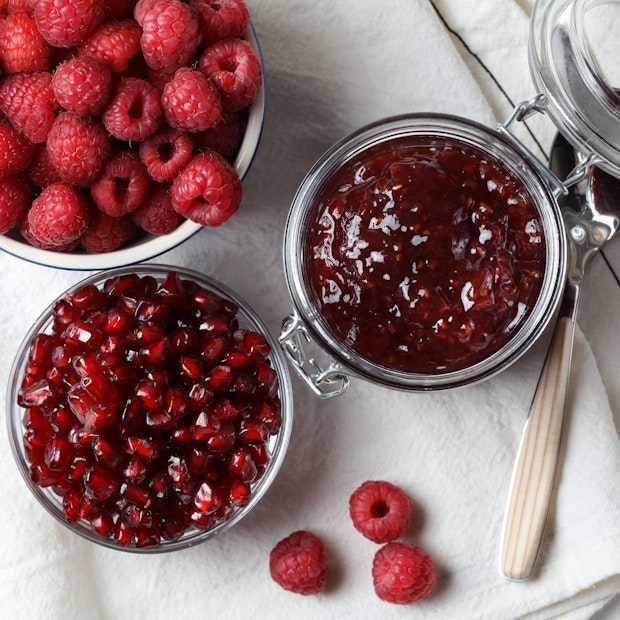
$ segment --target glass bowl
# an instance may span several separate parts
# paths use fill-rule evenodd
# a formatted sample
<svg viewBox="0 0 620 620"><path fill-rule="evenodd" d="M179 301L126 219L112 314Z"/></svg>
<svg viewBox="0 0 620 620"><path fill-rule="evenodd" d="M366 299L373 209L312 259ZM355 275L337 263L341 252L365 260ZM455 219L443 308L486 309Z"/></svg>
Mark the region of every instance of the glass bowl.
<svg viewBox="0 0 620 620"><path fill-rule="evenodd" d="M190 220L185 220L173 232L163 235L156 235L145 233L139 235L130 243L114 251L103 253L89 253L79 250L68 252L57 252L36 248L28 243L16 232L12 231L0 236L0 249L18 258L45 266L69 270L101 270L130 265L145 261L160 255L178 246L200 231L204 227ZM245 177L251 166L261 138L265 113L265 87L263 82L258 94L249 109L246 130L233 166L241 179ZM251 23L244 37L251 45L259 57L264 70L263 58L258 39Z"/></svg>
<svg viewBox="0 0 620 620"><path fill-rule="evenodd" d="M566 240L561 214L552 184L529 154L503 134L466 119L446 115L414 114L385 119L363 128L338 142L317 161L299 187L289 212L284 239L285 274L295 312L284 320L280 341L294 369L322 397L336 396L345 389L351 376L394 388L415 391L443 389L473 384L491 376L510 365L531 347L553 316L562 292L566 268ZM523 301L526 252L515 254L509 245L540 249L534 275L535 296ZM499 281L512 269L519 270L515 295L506 296L480 274L483 268ZM476 337L486 341L474 354L474 344L456 361L459 342L472 343ZM503 326L489 327L503 302L507 318ZM508 224L492 219L484 229L489 204ZM326 361L306 354L312 343L325 354ZM478 301L487 308L472 324ZM507 251L513 253L510 268L502 261ZM436 216L442 203L448 203L444 216ZM429 309L423 321L420 306Z"/></svg>
<svg viewBox="0 0 620 620"><path fill-rule="evenodd" d="M19 470L30 490L45 509L58 521L80 536L110 548L143 553L172 551L196 545L228 530L250 512L271 485L282 463L289 441L293 414L291 385L285 360L279 347L255 312L232 291L217 281L195 271L163 265L141 265L96 273L78 283L46 308L26 335L15 358L9 377L7 400L7 420L11 447ZM105 383L105 393L118 389L121 403L139 400L142 404L138 414L123 403L116 411L112 426L93 427L93 417L80 421L69 401L85 403L84 392L73 391L65 386L96 385L96 373L88 372L88 362L81 363L88 355L77 355L71 350L67 362L54 358L55 368L75 368L77 376L66 371L63 396L47 409L37 400L38 408L24 408L20 395L25 373L39 357L32 353L31 345L37 334L54 334L54 317L64 316L57 303L66 308L65 301L77 291L104 290L104 283L137 276L144 282L151 281L162 287L171 273L178 274L176 280L196 282L204 309L199 330L199 342L213 341L203 334L223 335L237 345L244 332L256 333L264 335L262 349L253 339L252 360L255 367L229 358L222 361L205 346L204 371L184 384L186 393L198 395L190 403L188 412L185 398L185 417L178 416L172 426L160 425L162 411L181 411L165 405L148 405L149 392L142 391L136 400L136 376L115 373L115 384ZM121 519L134 525L133 519L146 518L135 523L149 525L148 518L156 515L160 532L168 532L158 540L149 539L147 527L142 538L120 538L122 545L113 535L105 536L92 530L91 519L104 508L110 508L117 528ZM141 371L142 380L148 376L150 385L181 385L181 349L177 348L174 357L169 348L165 366L154 364L151 374ZM165 510L173 505L190 506L185 512L194 514L187 529L167 529L163 527ZM63 464L60 478L56 476L58 456L51 448L53 436L69 441L80 448L70 452L72 465ZM199 496L201 501L208 502L211 490L231 504L224 509L212 512L208 504L200 504L200 514L196 513L194 502L202 480L209 480ZM234 369L232 377L254 375L254 383L217 384L219 374L210 379L214 363L217 370L224 366ZM114 496L107 500L101 494L101 471L96 465L103 465L117 480ZM71 506L82 496L100 501L89 509L87 499L83 517L68 519L64 504ZM153 461L131 437L149 438L160 444L160 454ZM77 476L77 486L66 484L80 465L84 460L92 473ZM43 453L50 468L31 476L31 463L41 463ZM192 479L183 487L179 455L183 457L183 466L192 473ZM134 341L134 353L121 353L121 361L144 354ZM105 340L93 350L115 354ZM133 322L132 335L151 322ZM236 469L232 472L233 454L238 448L244 459L234 461ZM181 326L190 322L176 313L174 325ZM223 307L229 320L228 326L220 330ZM27 434L25 428L44 427L42 434ZM131 503L150 511L146 516L132 508L127 508ZM201 400L204 391L193 391L196 386L210 390L211 396ZM212 433L226 426L223 449L219 434ZM272 368L258 378L258 364ZM213 306L213 294L224 301L222 305ZM110 370L118 367L109 358L105 363ZM102 328L104 335L110 336L115 328ZM172 371L172 380L165 379L162 371ZM161 483L161 470L168 473L165 484ZM141 342L147 347L150 340L143 333ZM243 469L248 463L248 453L254 469ZM95 405L108 402L102 395ZM218 514L218 520L208 519L210 514ZM78 494L69 495L70 489L78 489ZM91 482L99 474L99 484ZM41 486L32 480L45 480ZM173 440L174 429L181 429ZM143 475L136 466L145 467ZM52 477L45 479L53 467ZM172 346L172 337L165 340ZM143 367L151 362L140 361ZM243 485L232 483L240 479ZM205 435L198 436L196 428Z"/></svg>

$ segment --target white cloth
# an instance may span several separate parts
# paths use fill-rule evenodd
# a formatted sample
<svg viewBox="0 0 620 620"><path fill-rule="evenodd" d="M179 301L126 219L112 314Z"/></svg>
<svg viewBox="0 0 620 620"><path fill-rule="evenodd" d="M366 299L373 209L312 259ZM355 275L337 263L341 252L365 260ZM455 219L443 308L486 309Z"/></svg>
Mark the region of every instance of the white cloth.
<svg viewBox="0 0 620 620"><path fill-rule="evenodd" d="M620 446L613 416L620 412L620 389L617 384L620 288L599 256L590 271L575 349L572 394L558 487L538 568L533 579L525 583L507 583L497 572L500 529L515 454L545 352L542 340L529 355L496 378L464 390L431 394L405 394L356 381L342 398L321 402L295 377L295 418L291 444L279 476L256 509L227 534L189 550L153 557L106 550L74 535L53 520L31 496L12 461L5 430L0 434L0 537L3 549L0 565L0 617L9 619L226 618L437 618L441 619L588 618L620 588ZM233 288L253 306L275 335L291 308L283 276L281 249L283 228L290 202L306 171L330 144L360 126L388 115L422 111L456 113L490 125L506 119L512 109L484 69L459 40L446 29L427 0L314 0L251 0L249 4L266 63L267 113L262 142L246 183L242 209L220 229L206 230L154 262L199 268ZM424 547L433 557L439 579L431 597L408 608L381 602L373 593L370 569L376 546L355 531L348 516L348 497L366 479L386 479L401 485L414 498L414 519L404 539ZM528 23L531 0L438 0L436 4L448 23L488 67L515 103L534 95L527 64ZM1 283L0 326L2 374L0 388L5 391L9 365L28 326L55 297L86 274L37 267L4 254L0 256ZM325 539L332 571L327 592L305 598L282 590L268 576L268 552L277 541L299 527L312 530ZM546 148L554 129L546 118L531 121ZM606 255L620 269L618 245Z"/></svg>

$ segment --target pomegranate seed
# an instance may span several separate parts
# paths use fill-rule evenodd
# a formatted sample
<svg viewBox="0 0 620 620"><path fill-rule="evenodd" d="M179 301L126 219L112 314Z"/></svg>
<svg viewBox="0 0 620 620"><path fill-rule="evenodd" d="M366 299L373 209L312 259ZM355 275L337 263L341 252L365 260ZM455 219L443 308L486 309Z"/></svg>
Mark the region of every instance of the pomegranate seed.
<svg viewBox="0 0 620 620"><path fill-rule="evenodd" d="M212 408L215 416L220 420L234 420L241 417L243 413L244 407L243 405L233 405L227 398L221 397L214 403Z"/></svg>
<svg viewBox="0 0 620 620"><path fill-rule="evenodd" d="M210 514L216 511L221 505L221 500L210 484L207 482L203 482L198 487L194 495L193 504L197 512Z"/></svg>
<svg viewBox="0 0 620 620"><path fill-rule="evenodd" d="M187 520L179 514L172 512L164 513L160 519L160 527L161 535L164 539L172 541L180 538L187 528Z"/></svg>
<svg viewBox="0 0 620 620"><path fill-rule="evenodd" d="M72 361L73 367L77 374L80 378L95 377L103 375L103 366L99 357L94 351L89 351L83 354L75 356Z"/></svg>
<svg viewBox="0 0 620 620"><path fill-rule="evenodd" d="M194 293L193 298L194 304L204 312L207 313L215 313L219 312L221 304L221 299L213 293L204 289L201 289Z"/></svg>
<svg viewBox="0 0 620 620"><path fill-rule="evenodd" d="M41 379L28 387L20 390L18 397L18 404L24 408L36 407L45 412L50 413L57 405L59 400L59 396L57 387L47 379Z"/></svg>
<svg viewBox="0 0 620 620"><path fill-rule="evenodd" d="M115 524L112 515L107 510L95 510L90 516L89 520L92 530L96 533L106 538L113 536L115 529Z"/></svg>
<svg viewBox="0 0 620 620"><path fill-rule="evenodd" d="M249 402L256 390L256 377L245 372L241 372L236 374L229 389L229 393L237 399L242 399Z"/></svg>
<svg viewBox="0 0 620 620"><path fill-rule="evenodd" d="M265 361L271 352L271 347L264 336L256 332L244 332L243 345L246 352L251 359L255 361Z"/></svg>
<svg viewBox="0 0 620 620"><path fill-rule="evenodd" d="M60 405L50 414L49 418L50 428L56 433L65 433L69 431L75 421L75 418L68 408L63 405Z"/></svg>
<svg viewBox="0 0 620 620"><path fill-rule="evenodd" d="M179 327L172 332L169 337L169 347L170 345L169 355L175 357L186 353L194 349L198 340L196 332L188 327Z"/></svg>
<svg viewBox="0 0 620 620"><path fill-rule="evenodd" d="M223 365L219 365L210 370L205 379L205 385L216 394L223 393L231 387L233 381L234 375L232 368L229 366Z"/></svg>
<svg viewBox="0 0 620 620"><path fill-rule="evenodd" d="M239 448L232 453L228 462L228 472L240 480L247 483L252 482L256 479L257 473L257 467L250 453L242 448Z"/></svg>
<svg viewBox="0 0 620 620"><path fill-rule="evenodd" d="M237 507L241 507L245 506L249 503L251 496L251 487L249 483L251 481L235 480L231 480L228 485L228 492L227 497L229 505Z"/></svg>
<svg viewBox="0 0 620 620"><path fill-rule="evenodd" d="M55 368L60 370L64 370L68 368L72 363L74 353L72 348L67 345L62 344L55 347L51 354L51 362Z"/></svg>
<svg viewBox="0 0 620 620"><path fill-rule="evenodd" d="M163 405L165 409L175 421L180 419L189 413L190 405L190 399L186 391L180 386L167 387L163 396Z"/></svg>
<svg viewBox="0 0 620 620"><path fill-rule="evenodd" d="M180 378L190 385L203 379L204 375L204 370L202 362L197 356L191 355L183 355L178 359L177 366L177 371Z"/></svg>
<svg viewBox="0 0 620 620"><path fill-rule="evenodd" d="M104 333L113 334L118 334L123 335L127 333L135 327L135 320L133 316L119 308L114 307L108 311L107 320L103 328Z"/></svg>
<svg viewBox="0 0 620 620"><path fill-rule="evenodd" d="M73 450L69 442L63 437L58 436L51 439L46 445L44 453L44 457L45 463L50 470L64 472L67 468L73 457Z"/></svg>
<svg viewBox="0 0 620 620"><path fill-rule="evenodd" d="M96 309L100 308L104 300L104 296L95 284L89 284L81 287L71 295L71 304L77 309L81 311Z"/></svg>
<svg viewBox="0 0 620 620"><path fill-rule="evenodd" d="M198 415L191 428L192 430L192 436L195 441L204 441L210 438L221 430L222 424L220 420L213 414L206 411L203 411Z"/></svg>
<svg viewBox="0 0 620 620"><path fill-rule="evenodd" d="M267 465L270 460L270 455L266 444L249 444L247 447L253 459L257 466Z"/></svg>
<svg viewBox="0 0 620 620"><path fill-rule="evenodd" d="M189 390L189 411L192 413L197 413L201 411L214 400L214 392L201 383L195 383Z"/></svg>
<svg viewBox="0 0 620 620"><path fill-rule="evenodd" d="M104 500L109 498L118 492L120 485L119 480L99 464L94 464L85 471L83 479L85 488L90 492L93 498L100 500Z"/></svg>
<svg viewBox="0 0 620 620"><path fill-rule="evenodd" d="M134 315L138 321L145 323L151 321L162 321L169 315L169 306L161 302L154 300L139 301L134 312Z"/></svg>
<svg viewBox="0 0 620 620"><path fill-rule="evenodd" d="M185 426L183 427L178 427L174 429L172 434L172 438L175 442L182 443L189 442L194 438L193 431L193 426Z"/></svg>
<svg viewBox="0 0 620 620"><path fill-rule="evenodd" d="M159 544L161 540L160 534L154 528L150 527L140 527L137 531L135 537L135 546L138 548L142 548L146 547L155 546Z"/></svg>
<svg viewBox="0 0 620 620"><path fill-rule="evenodd" d="M259 400L254 403L253 408L254 415L264 423L271 435L277 434L281 426L282 421L279 402L274 400L269 401Z"/></svg>
<svg viewBox="0 0 620 620"><path fill-rule="evenodd" d="M253 418L242 419L239 426L238 439L239 443L246 444L259 443L263 443L267 441L270 433L265 423L258 419Z"/></svg>
<svg viewBox="0 0 620 620"><path fill-rule="evenodd" d="M80 318L80 312L68 301L64 299L57 301L53 308L54 318L54 331L57 333L62 333L67 326Z"/></svg>
<svg viewBox="0 0 620 620"><path fill-rule="evenodd" d="M128 483L130 484L122 484L120 491L120 496L127 499L138 507L147 508L151 505L151 499L148 487L138 484Z"/></svg>
<svg viewBox="0 0 620 620"><path fill-rule="evenodd" d="M37 485L41 487L50 487L60 483L63 481L63 476L62 472L54 471L49 468L44 462L36 462L30 465L30 476L32 481Z"/></svg>
<svg viewBox="0 0 620 620"><path fill-rule="evenodd" d="M135 274L124 274L126 275L115 276L106 280L102 289L106 297L114 299L115 298L119 298L123 295L132 291L139 280L139 276Z"/></svg>
<svg viewBox="0 0 620 620"><path fill-rule="evenodd" d="M125 546L129 546L135 539L136 529L131 527L127 526L123 519L118 519L116 523L115 522L114 538L119 545Z"/></svg>
<svg viewBox="0 0 620 620"><path fill-rule="evenodd" d="M125 438L124 443L124 449L128 454L136 456L148 462L152 461L159 456L161 450L160 445L156 442L147 438L141 437L133 436Z"/></svg>
<svg viewBox="0 0 620 620"><path fill-rule="evenodd" d="M195 446L190 449L190 450L187 456L187 466L191 476L195 478L204 474L206 470L214 464L216 457L205 449Z"/></svg>
<svg viewBox="0 0 620 620"><path fill-rule="evenodd" d="M125 480L130 483L139 484L143 482L146 478L148 471L146 464L137 457L130 457L123 471L123 475Z"/></svg>
<svg viewBox="0 0 620 620"><path fill-rule="evenodd" d="M63 496L63 508L66 516L69 522L76 522L80 520L79 511L79 507L82 495L75 490L70 490Z"/></svg>
<svg viewBox="0 0 620 620"><path fill-rule="evenodd" d="M97 435L103 433L113 426L116 420L118 408L115 403L110 404L97 404L92 407L86 412L84 420L84 430Z"/></svg>
<svg viewBox="0 0 620 620"><path fill-rule="evenodd" d="M145 420L147 427L154 429L170 429L176 427L176 419L166 411L162 410L156 410L152 411L148 411Z"/></svg>
<svg viewBox="0 0 620 620"><path fill-rule="evenodd" d="M191 476L188 469L186 461L182 458L178 456L171 456L168 460L168 465L167 469L168 477L173 485L181 485L189 480Z"/></svg>
<svg viewBox="0 0 620 620"><path fill-rule="evenodd" d="M83 477L85 472L92 464L91 460L85 456L79 455L72 460L67 469L66 477L69 481L73 482L77 482L81 481Z"/></svg>
<svg viewBox="0 0 620 620"><path fill-rule="evenodd" d="M120 424L123 431L130 433L139 429L140 429L145 419L145 412L141 403L136 396L130 396L127 400L120 414Z"/></svg>
<svg viewBox="0 0 620 620"><path fill-rule="evenodd" d="M168 494L169 484L166 472L162 471L159 471L154 474L149 483L149 487L155 498L160 499L164 499Z"/></svg>
<svg viewBox="0 0 620 620"><path fill-rule="evenodd" d="M257 366L256 375L258 388L270 398L276 397L279 385L277 373L273 368L266 363L262 363Z"/></svg>
<svg viewBox="0 0 620 620"><path fill-rule="evenodd" d="M158 296L169 300L174 299L185 291L185 288L181 278L176 272L169 272L168 273L159 287L157 292Z"/></svg>
<svg viewBox="0 0 620 620"><path fill-rule="evenodd" d="M78 514L81 519L85 519L89 517L94 511L100 508L100 502L87 490L82 497L79 504L78 509Z"/></svg>
<svg viewBox="0 0 620 620"><path fill-rule="evenodd" d="M161 408L163 404L163 394L161 388L157 384L152 381L146 380L141 380L136 387L135 394L145 408L148 409L153 410Z"/></svg>
<svg viewBox="0 0 620 620"><path fill-rule="evenodd" d="M245 352L235 349L231 349L227 351L223 361L228 365L234 368L239 368L245 366L250 362L250 358Z"/></svg>
<svg viewBox="0 0 620 620"><path fill-rule="evenodd" d="M123 462L125 455L118 445L100 435L94 437L91 445L92 447L92 451L97 462L108 469L115 469Z"/></svg>
<svg viewBox="0 0 620 620"><path fill-rule="evenodd" d="M82 321L76 321L69 324L64 333L66 343L83 349L92 350L96 348L101 344L102 338L102 334L101 330Z"/></svg>
<svg viewBox="0 0 620 620"><path fill-rule="evenodd" d="M218 336L214 337L210 337L202 341L199 347L199 355L203 362L208 366L213 366L223 361L226 348L226 341L224 337Z"/></svg>
<svg viewBox="0 0 620 620"><path fill-rule="evenodd" d="M137 355L139 363L149 366L162 367L166 361L169 345L167 339L163 338L140 349L138 356Z"/></svg>
<svg viewBox="0 0 620 620"><path fill-rule="evenodd" d="M201 321L198 325L198 330L203 334L207 334L211 336L226 336L229 334L231 327L231 322L229 318L221 315L212 315L204 318Z"/></svg>
<svg viewBox="0 0 620 620"><path fill-rule="evenodd" d="M53 349L58 345L58 337L46 334L39 334L34 337L29 349L29 361L34 364L40 366L49 364L51 361Z"/></svg>
<svg viewBox="0 0 620 620"><path fill-rule="evenodd" d="M127 362L119 361L108 368L108 376L111 381L120 392L134 387L138 381L138 373L133 365Z"/></svg>
<svg viewBox="0 0 620 620"><path fill-rule="evenodd" d="M206 442L210 450L214 452L221 453L225 452L231 449L235 443L236 435L234 426L231 422L223 421L220 430L206 440Z"/></svg>

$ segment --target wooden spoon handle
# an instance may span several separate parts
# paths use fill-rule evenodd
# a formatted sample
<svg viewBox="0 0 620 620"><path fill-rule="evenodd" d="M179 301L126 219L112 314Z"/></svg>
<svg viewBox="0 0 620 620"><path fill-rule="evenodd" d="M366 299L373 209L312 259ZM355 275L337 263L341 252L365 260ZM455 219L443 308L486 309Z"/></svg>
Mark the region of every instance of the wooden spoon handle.
<svg viewBox="0 0 620 620"><path fill-rule="evenodd" d="M503 527L500 555L500 572L507 580L526 581L531 576L540 548L552 494L559 455L567 394L575 327L574 317L561 316L558 320L521 441L511 483Z"/></svg>

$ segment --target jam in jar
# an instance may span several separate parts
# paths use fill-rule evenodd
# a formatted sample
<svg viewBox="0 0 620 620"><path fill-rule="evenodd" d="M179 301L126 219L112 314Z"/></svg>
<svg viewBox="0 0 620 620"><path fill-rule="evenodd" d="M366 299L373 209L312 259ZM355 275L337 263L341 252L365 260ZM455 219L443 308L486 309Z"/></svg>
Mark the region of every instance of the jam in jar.
<svg viewBox="0 0 620 620"><path fill-rule="evenodd" d="M309 219L305 251L308 288L325 324L337 341L372 363L410 373L447 373L469 367L500 350L528 318L540 293L546 262L546 241L541 219L527 188L502 160L477 147L450 137L421 135L392 139L373 144L345 162L318 191Z"/></svg>

